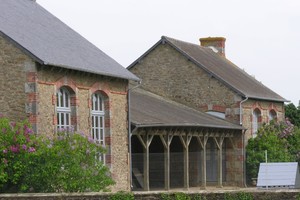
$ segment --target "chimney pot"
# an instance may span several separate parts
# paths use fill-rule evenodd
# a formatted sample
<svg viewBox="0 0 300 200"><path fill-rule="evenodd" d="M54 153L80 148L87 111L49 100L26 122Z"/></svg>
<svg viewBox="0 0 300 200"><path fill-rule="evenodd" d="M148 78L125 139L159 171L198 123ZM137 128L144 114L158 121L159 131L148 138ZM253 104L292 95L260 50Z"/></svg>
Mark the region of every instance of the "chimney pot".
<svg viewBox="0 0 300 200"><path fill-rule="evenodd" d="M217 50L217 53L222 56L225 57L225 44L226 38L222 37L208 37L206 38L200 38L200 42L201 46L205 47L209 47L213 49L213 50Z"/></svg>

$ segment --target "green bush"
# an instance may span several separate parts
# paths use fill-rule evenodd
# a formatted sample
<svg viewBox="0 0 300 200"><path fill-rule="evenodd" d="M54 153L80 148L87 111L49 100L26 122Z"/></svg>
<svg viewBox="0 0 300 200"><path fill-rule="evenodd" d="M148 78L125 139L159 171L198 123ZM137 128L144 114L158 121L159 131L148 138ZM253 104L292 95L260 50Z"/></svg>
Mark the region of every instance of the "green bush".
<svg viewBox="0 0 300 200"><path fill-rule="evenodd" d="M300 161L300 132L298 128L293 126L287 119L285 122L279 122L281 123L274 122L267 124L263 125L259 130L257 136L248 140L248 144L246 148L246 168L248 182L251 181L251 178L256 178L258 174L259 165L261 162L265 162L265 151L267 151L268 158L268 162L285 162Z"/></svg>
<svg viewBox="0 0 300 200"><path fill-rule="evenodd" d="M94 143L92 139L86 137L82 134L74 133L71 131L62 130L50 138L35 135L29 127L27 123L10 123L8 119L0 117L0 141L1 147L0 158L1 162L0 169L0 192L78 192L107 190L107 187L114 183L110 176L109 169L98 159L100 154L104 152L103 148L99 145Z"/></svg>

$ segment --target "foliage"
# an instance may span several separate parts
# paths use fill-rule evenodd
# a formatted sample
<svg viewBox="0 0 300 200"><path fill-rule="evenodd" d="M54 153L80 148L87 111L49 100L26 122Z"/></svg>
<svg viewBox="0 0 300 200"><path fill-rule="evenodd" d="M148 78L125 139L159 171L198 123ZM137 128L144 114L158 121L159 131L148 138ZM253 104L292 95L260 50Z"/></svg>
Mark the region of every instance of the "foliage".
<svg viewBox="0 0 300 200"><path fill-rule="evenodd" d="M112 194L109 198L109 200L134 200L134 196L133 193L129 192L119 191L119 192Z"/></svg>
<svg viewBox="0 0 300 200"><path fill-rule="evenodd" d="M23 181L27 174L26 173L30 168L32 163L31 159L32 155L36 153L37 145L37 141L32 131L26 122L20 123L13 123L8 120L2 116L0 116L0 178L0 192L11 192L23 190L24 186Z"/></svg>
<svg viewBox="0 0 300 200"><path fill-rule="evenodd" d="M175 200L191 200L190 196L189 195L184 193L178 192L179 193L175 193Z"/></svg>
<svg viewBox="0 0 300 200"><path fill-rule="evenodd" d="M292 103L285 105L285 115L295 126L300 127L300 106L297 107Z"/></svg>
<svg viewBox="0 0 300 200"><path fill-rule="evenodd" d="M103 153L103 148L99 145L94 143L91 138L87 138L82 134L74 133L71 131L62 130L56 134L53 138L47 138L40 135L38 136L33 133L26 122L22 123L10 123L8 119L1 117L0 120L0 158L1 162L0 169L0 192L73 192L96 191L105 190L108 186L114 184L110 176L109 170L99 159L99 153Z"/></svg>
<svg viewBox="0 0 300 200"><path fill-rule="evenodd" d="M247 174L248 181L252 178L256 178L258 173L259 163L265 162L265 151L267 151L267 156L268 162L284 162L299 161L300 147L300 132L298 128L293 125L290 121L286 120L285 122L271 122L270 124L266 124L261 127L258 132L257 137L248 140L248 144L246 148L247 156L246 160Z"/></svg>
<svg viewBox="0 0 300 200"><path fill-rule="evenodd" d="M239 192L234 194L232 193L225 193L224 196L224 200L253 200L253 197L251 193Z"/></svg>

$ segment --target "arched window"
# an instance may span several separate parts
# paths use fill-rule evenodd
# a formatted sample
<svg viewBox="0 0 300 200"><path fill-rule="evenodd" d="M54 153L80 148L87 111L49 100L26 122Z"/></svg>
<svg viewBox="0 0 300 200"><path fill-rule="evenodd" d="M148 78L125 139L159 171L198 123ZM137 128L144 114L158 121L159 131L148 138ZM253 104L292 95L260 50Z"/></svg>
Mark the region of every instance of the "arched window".
<svg viewBox="0 0 300 200"><path fill-rule="evenodd" d="M272 110L269 111L269 122L273 120L276 120L277 119L277 115L276 111L272 109Z"/></svg>
<svg viewBox="0 0 300 200"><path fill-rule="evenodd" d="M252 120L252 131L253 137L256 137L258 130L260 126L261 118L261 113L259 109L257 108L253 111Z"/></svg>
<svg viewBox="0 0 300 200"><path fill-rule="evenodd" d="M103 146L105 146L105 119L104 100L102 95L98 93L94 93L92 96L92 109L91 113L92 119L92 128L91 133L92 137L96 143L100 144ZM104 155L100 155L100 161L101 159L104 163L105 161L105 157Z"/></svg>
<svg viewBox="0 0 300 200"><path fill-rule="evenodd" d="M62 87L58 90L57 95L57 105L56 109L57 113L57 128L60 129L69 129L71 126L71 109L70 98L70 94L68 90L64 87Z"/></svg>

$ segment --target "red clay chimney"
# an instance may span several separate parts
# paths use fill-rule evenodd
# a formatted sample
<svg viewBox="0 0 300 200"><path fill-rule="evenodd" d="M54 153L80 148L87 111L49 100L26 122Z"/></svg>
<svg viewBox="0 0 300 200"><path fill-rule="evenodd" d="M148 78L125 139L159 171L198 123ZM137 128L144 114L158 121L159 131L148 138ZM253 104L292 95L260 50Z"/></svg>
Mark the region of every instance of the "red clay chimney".
<svg viewBox="0 0 300 200"><path fill-rule="evenodd" d="M210 47L214 51L220 55L224 57L225 57L225 44L226 38L222 37L209 37L207 38L200 38L200 40L201 46L206 47Z"/></svg>

